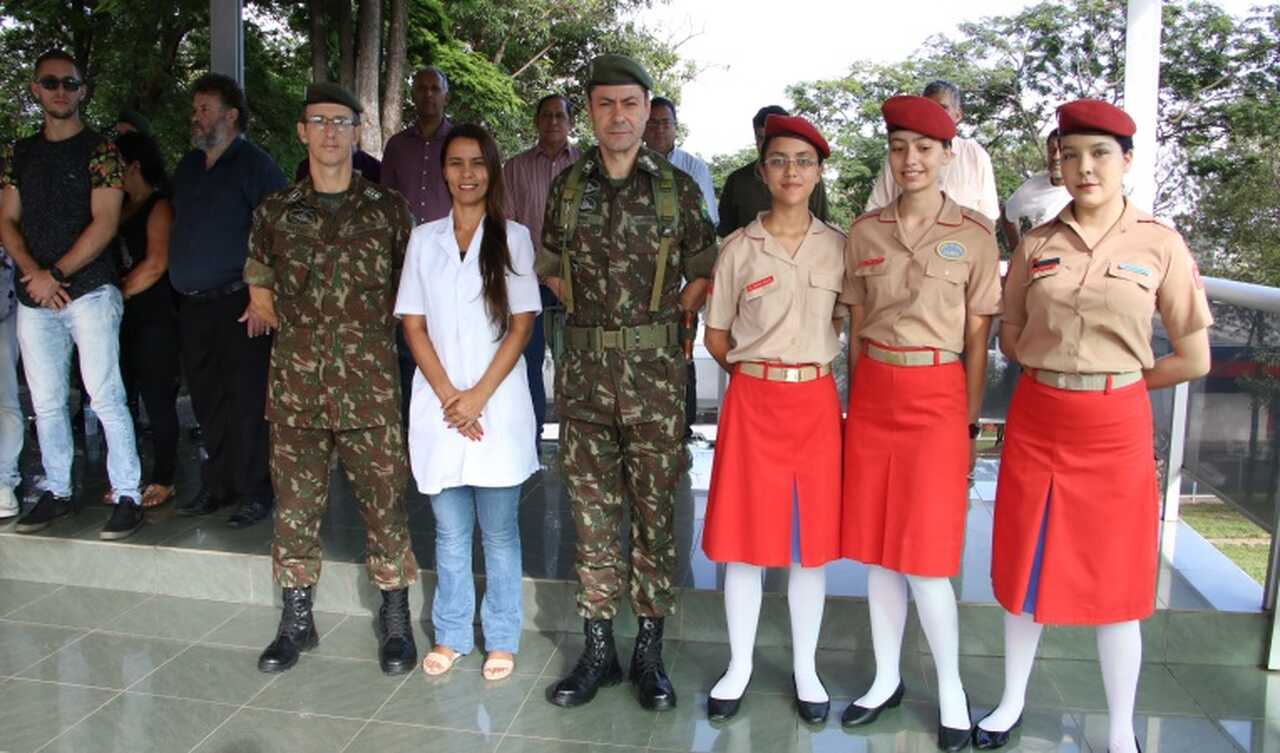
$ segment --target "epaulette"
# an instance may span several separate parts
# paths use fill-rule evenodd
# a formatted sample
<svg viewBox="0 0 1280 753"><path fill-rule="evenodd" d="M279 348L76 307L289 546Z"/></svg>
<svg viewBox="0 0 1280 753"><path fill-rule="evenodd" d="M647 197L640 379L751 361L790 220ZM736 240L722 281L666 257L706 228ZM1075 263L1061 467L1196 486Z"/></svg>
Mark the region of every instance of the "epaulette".
<svg viewBox="0 0 1280 753"><path fill-rule="evenodd" d="M284 198L285 203L295 203L303 199L304 193L300 188L295 185Z"/></svg>
<svg viewBox="0 0 1280 753"><path fill-rule="evenodd" d="M963 217L973 222L981 227L989 234L994 235L994 226L990 218L968 207L961 206L960 209Z"/></svg>
<svg viewBox="0 0 1280 753"><path fill-rule="evenodd" d="M720 242L720 248L721 250L731 242L745 234L747 226L742 226L732 232Z"/></svg>
<svg viewBox="0 0 1280 753"><path fill-rule="evenodd" d="M364 190L365 197L371 200L376 201L380 200L384 194L372 185L367 185Z"/></svg>
<svg viewBox="0 0 1280 753"><path fill-rule="evenodd" d="M823 224L843 238L847 238L845 231L830 222L823 221Z"/></svg>
<svg viewBox="0 0 1280 753"><path fill-rule="evenodd" d="M1141 218L1137 221L1140 223L1160 225L1166 229L1176 233L1179 232L1175 224L1170 219L1163 217L1153 217Z"/></svg>
<svg viewBox="0 0 1280 753"><path fill-rule="evenodd" d="M851 228L868 219L873 218L878 218L880 215L881 209L876 209L867 212L855 218L851 224Z"/></svg>

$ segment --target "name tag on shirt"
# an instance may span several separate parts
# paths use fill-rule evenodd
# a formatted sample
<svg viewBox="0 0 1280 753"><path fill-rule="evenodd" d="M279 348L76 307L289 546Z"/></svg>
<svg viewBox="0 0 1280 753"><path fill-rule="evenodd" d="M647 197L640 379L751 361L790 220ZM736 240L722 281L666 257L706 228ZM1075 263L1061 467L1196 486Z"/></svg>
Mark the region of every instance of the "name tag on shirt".
<svg viewBox="0 0 1280 753"><path fill-rule="evenodd" d="M774 283L775 279L772 275L768 276L750 283L746 287L746 292L750 293Z"/></svg>

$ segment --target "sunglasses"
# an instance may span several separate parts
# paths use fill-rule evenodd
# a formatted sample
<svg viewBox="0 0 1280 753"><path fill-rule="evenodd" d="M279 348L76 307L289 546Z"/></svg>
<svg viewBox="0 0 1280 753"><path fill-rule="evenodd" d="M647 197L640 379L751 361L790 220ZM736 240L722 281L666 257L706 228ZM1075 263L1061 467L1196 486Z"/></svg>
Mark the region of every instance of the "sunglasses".
<svg viewBox="0 0 1280 753"><path fill-rule="evenodd" d="M60 79L53 76L46 76L37 80L37 83L44 89L48 91L56 91L60 85L67 92L77 92L83 84L81 80L71 76L64 77Z"/></svg>

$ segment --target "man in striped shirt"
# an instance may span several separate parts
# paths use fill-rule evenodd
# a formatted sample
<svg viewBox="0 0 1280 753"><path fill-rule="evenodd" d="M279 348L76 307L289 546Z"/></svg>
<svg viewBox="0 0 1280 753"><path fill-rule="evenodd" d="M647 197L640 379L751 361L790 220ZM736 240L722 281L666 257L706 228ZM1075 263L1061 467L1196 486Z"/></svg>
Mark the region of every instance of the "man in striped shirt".
<svg viewBox="0 0 1280 753"><path fill-rule="evenodd" d="M574 113L572 103L562 94L550 94L540 99L535 110L535 125L539 135L537 144L528 150L509 159L502 168L506 191L508 219L518 222L529 229L536 251L540 251L547 196L552 180L563 170L578 160L580 151L568 143ZM545 417L547 401L542 371L546 347L542 313L539 313L524 354L537 425L535 437L540 438ZM545 286L540 286L543 310L559 304Z"/></svg>

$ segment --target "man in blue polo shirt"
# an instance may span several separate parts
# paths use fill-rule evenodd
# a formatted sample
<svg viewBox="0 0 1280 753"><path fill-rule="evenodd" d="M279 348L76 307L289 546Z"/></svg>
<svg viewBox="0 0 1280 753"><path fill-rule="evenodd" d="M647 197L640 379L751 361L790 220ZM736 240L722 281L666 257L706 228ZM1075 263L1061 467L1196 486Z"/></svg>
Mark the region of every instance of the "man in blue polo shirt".
<svg viewBox="0 0 1280 753"><path fill-rule="evenodd" d="M194 84L191 121L193 150L182 158L172 176L174 219L170 244L169 275L180 299L179 318L183 364L194 411L202 429L206 453L200 492L177 510L180 515L207 515L238 498L240 505L228 522L233 527L249 526L269 516L273 498L268 463L268 427L264 417L271 338L271 328L248 308L248 291L242 278L253 211L265 196L286 186L287 180L268 154L244 137L249 115L243 91L232 78L210 73Z"/></svg>

